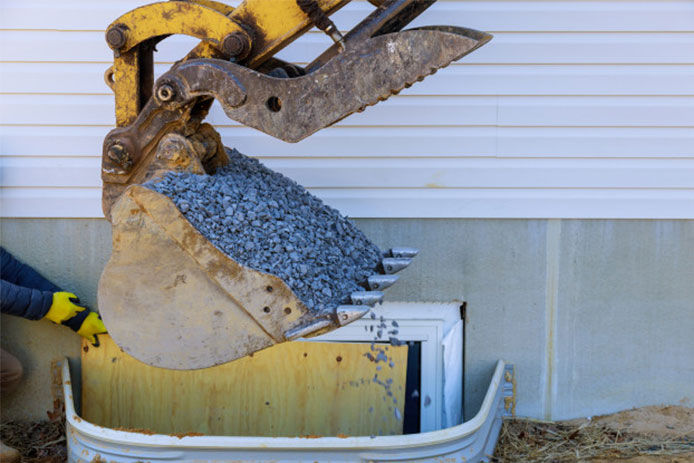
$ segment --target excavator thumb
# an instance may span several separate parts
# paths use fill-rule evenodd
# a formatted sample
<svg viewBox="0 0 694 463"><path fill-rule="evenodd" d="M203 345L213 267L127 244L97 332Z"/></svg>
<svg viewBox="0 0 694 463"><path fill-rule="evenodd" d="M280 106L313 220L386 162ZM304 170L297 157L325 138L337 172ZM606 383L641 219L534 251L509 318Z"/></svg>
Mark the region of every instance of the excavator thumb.
<svg viewBox="0 0 694 463"><path fill-rule="evenodd" d="M215 59L196 59L181 63L160 78L155 85L155 95L160 95L165 87L169 106L177 96L176 105L182 106L203 95L217 99L229 118L279 139L292 143L300 141L319 130L329 126L352 114L384 100L430 75L479 47L489 39L488 35L473 30L448 26L444 27L426 27L377 36L358 43L333 58L313 73L294 78L279 78L266 75L231 62Z"/></svg>

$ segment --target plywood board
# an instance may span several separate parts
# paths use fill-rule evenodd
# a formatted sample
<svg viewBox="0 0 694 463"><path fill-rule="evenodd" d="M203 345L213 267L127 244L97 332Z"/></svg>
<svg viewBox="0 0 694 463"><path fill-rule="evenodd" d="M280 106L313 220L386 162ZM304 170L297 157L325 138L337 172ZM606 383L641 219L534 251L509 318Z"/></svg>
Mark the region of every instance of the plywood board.
<svg viewBox="0 0 694 463"><path fill-rule="evenodd" d="M381 346L394 365L390 367L388 361L376 364L364 354L372 353L370 344L356 343L293 342L281 344L233 362L208 369L188 371L166 370L145 365L126 354L107 336L102 336L100 348L82 349L82 417L93 423L112 428L136 429L169 434L188 433L192 432L213 435L313 436L401 434L403 427L406 370L408 347Z"/></svg>

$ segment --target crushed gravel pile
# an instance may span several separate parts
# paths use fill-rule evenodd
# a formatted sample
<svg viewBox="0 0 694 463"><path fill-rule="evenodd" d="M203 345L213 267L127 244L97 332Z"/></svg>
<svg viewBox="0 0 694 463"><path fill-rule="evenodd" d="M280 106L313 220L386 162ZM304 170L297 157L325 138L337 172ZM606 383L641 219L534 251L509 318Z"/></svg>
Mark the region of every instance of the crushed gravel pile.
<svg viewBox="0 0 694 463"><path fill-rule="evenodd" d="M147 183L146 186L171 198L182 213L207 239L228 256L251 268L273 274L282 279L306 305L311 311L326 311L348 301L350 293L362 290L368 276L375 274L383 253L347 219L290 179L265 167L261 163L234 150L228 150L230 163L217 171L214 175L198 175L186 173L169 173L159 181Z"/></svg>

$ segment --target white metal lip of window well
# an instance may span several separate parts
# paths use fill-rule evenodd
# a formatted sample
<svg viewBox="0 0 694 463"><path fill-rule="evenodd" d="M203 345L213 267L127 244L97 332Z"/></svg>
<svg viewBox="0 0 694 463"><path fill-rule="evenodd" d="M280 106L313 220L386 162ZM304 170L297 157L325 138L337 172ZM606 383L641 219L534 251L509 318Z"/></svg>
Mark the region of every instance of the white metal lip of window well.
<svg viewBox="0 0 694 463"><path fill-rule="evenodd" d="M469 463L488 461L495 447L503 417L512 414L515 402L513 365L498 361L480 410L470 421L443 429L447 407L444 390L445 375L443 338L460 322L459 303L390 303L373 308L374 314L388 321L399 320L399 340L421 342L421 432L417 434L377 436L303 438L299 437L195 436L180 437L163 434L146 434L116 430L89 423L77 415L72 386L80 384L78 369L72 371L66 358L62 369L64 395L67 421L68 459L70 463L116 462L121 463L154 462L257 462L262 461L285 462L378 462L409 461L426 462L457 461ZM363 319L307 342L371 341L373 335L368 328L372 320ZM461 395L461 378L453 395ZM455 378L463 372L459 369Z"/></svg>
<svg viewBox="0 0 694 463"><path fill-rule="evenodd" d="M468 463L488 461L496 443L503 417L511 414L514 405L513 366L498 360L491 382L479 411L472 419L459 425L440 430L407 435L371 437L367 436L341 438L337 437L325 437L310 439L293 437L188 436L183 438L161 434L148 435L102 427L83 420L75 412L69 362L66 358L61 369L67 421L68 463L116 462L121 463L154 462L257 462L262 461L285 462L375 462L411 461L424 462L459 461Z"/></svg>

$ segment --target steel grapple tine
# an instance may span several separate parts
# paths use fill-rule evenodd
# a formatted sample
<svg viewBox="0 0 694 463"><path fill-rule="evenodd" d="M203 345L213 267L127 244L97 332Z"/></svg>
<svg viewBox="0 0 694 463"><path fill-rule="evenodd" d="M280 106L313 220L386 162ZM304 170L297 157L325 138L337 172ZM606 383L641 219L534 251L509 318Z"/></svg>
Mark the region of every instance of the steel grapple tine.
<svg viewBox="0 0 694 463"><path fill-rule="evenodd" d="M402 258L413 258L417 256L419 252L418 248L406 247L394 247L387 252L385 257Z"/></svg>
<svg viewBox="0 0 694 463"><path fill-rule="evenodd" d="M294 340L308 335L328 327L332 324L329 319L318 319L306 325L298 327L296 327L286 331L284 334L285 339L288 341Z"/></svg>
<svg viewBox="0 0 694 463"><path fill-rule="evenodd" d="M337 319L339 324L342 326L346 325L362 317L367 314L370 310L370 306L358 305L340 305L335 310L335 315Z"/></svg>
<svg viewBox="0 0 694 463"><path fill-rule="evenodd" d="M398 272L410 265L413 259L409 258L395 258L391 257L382 259L381 263L383 270L385 274L393 274Z"/></svg>
<svg viewBox="0 0 694 463"><path fill-rule="evenodd" d="M368 277L367 283L370 290L377 290L381 291L391 286L399 279L399 275L391 275L375 274Z"/></svg>
<svg viewBox="0 0 694 463"><path fill-rule="evenodd" d="M356 291L351 294L350 298L353 304L357 306L373 306L378 303L382 302L384 296L383 292L379 291Z"/></svg>

